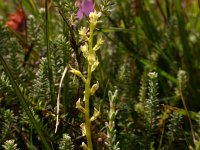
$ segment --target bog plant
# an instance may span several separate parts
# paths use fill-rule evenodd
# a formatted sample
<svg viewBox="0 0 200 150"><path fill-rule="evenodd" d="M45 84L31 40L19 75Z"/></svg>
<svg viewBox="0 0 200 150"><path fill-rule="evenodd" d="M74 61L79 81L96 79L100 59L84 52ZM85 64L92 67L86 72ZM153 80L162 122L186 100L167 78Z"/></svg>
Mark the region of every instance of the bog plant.
<svg viewBox="0 0 200 150"><path fill-rule="evenodd" d="M87 145L84 143L82 143L83 148L92 150L93 148L92 144L91 131L91 122L96 120L100 113L97 108L94 108L94 113L92 117L90 117L90 106L89 108L90 102L90 96L95 94L99 87L99 85L98 81L94 84L91 86L92 71L93 73L99 64L96 52L100 47L103 43L103 40L100 38L97 39L97 41L96 45L93 45L94 31L98 22L100 22L99 19L101 15L101 12L98 12L94 11L89 14L89 29L85 27L82 27L79 31L81 38L84 42L84 43L80 48L82 52L84 57L87 61L87 77L85 78L81 72L72 68L71 68L70 72L71 72L81 78L85 85L85 87L84 96L82 100L85 104L84 108L81 103L81 99L80 97L76 103L76 108L77 108L84 114L85 118L85 122L80 125L81 126L82 134L87 137Z"/></svg>
<svg viewBox="0 0 200 150"><path fill-rule="evenodd" d="M74 150L78 149L99 150L108 150L156 149L160 150L187 149L199 149L200 138L199 100L200 88L199 71L200 65L199 54L199 9L197 1L175 0L158 1L126 0L122 1L118 0L99 0L95 1L89 0L66 1L68 0L40 1L28 0L14 1L0 1L0 107L0 149L49 149Z"/></svg>

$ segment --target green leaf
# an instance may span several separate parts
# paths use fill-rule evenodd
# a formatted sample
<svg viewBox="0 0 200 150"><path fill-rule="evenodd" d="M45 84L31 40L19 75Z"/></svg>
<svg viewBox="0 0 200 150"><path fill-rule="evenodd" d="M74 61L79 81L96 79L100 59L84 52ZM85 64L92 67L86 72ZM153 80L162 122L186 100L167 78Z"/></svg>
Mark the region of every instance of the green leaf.
<svg viewBox="0 0 200 150"><path fill-rule="evenodd" d="M32 0L22 0L22 3L25 8L30 11L30 13L34 15L35 16L39 15L38 14L38 10L34 1Z"/></svg>

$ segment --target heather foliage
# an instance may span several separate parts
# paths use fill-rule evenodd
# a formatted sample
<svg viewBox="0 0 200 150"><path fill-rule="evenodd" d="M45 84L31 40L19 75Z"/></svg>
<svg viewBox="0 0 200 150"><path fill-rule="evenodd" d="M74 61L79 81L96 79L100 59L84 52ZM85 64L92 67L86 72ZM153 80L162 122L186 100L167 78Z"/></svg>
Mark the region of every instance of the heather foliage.
<svg viewBox="0 0 200 150"><path fill-rule="evenodd" d="M1 124L0 133L0 149L12 150L25 149L45 149L75 150L79 149L90 150L147 150L151 149L166 150L186 149L195 150L200 149L200 67L199 34L200 26L199 21L200 1L190 0L148 0L78 0L74 1L60 0L24 0L18 1L12 0L4 1L0 0L0 120Z"/></svg>

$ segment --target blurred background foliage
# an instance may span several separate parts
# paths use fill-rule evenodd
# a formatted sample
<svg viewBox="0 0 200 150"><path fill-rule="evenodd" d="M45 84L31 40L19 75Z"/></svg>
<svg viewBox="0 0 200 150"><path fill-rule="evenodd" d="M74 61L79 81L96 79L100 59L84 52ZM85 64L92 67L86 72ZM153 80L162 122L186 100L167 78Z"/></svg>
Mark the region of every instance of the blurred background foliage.
<svg viewBox="0 0 200 150"><path fill-rule="evenodd" d="M94 149L114 149L107 143L112 143L107 136L112 135L115 144L123 150L142 149L167 149L199 149L200 123L199 111L200 107L200 46L199 42L200 36L200 4L198 0L95 0L95 10L103 12L102 23L98 25L97 34L103 37L105 42L98 54L100 64L93 75L93 80L99 82L100 88L91 100L93 106L100 107L101 114L98 120L93 123L92 130ZM0 54L2 58L0 68L0 141L1 149L81 149L80 145L86 139L81 133L80 125L84 118L74 106L78 98L83 96L84 86L79 79L67 72L62 87L60 121L57 133L54 133L56 116L56 98L61 77L65 67L69 64L83 72L86 68L86 63L79 48L82 42L78 34L79 27L87 25L88 17L84 16L82 20L77 20L76 15L78 8L74 1L60 0L47 0L48 6L45 10L45 0L0 0ZM110 135L106 128L106 122L110 121L108 116L110 103L108 95L109 90L114 91L118 90L116 107L115 126ZM51 62L52 71L49 68L49 57ZM49 48L47 44L47 36L49 40ZM53 78L49 78L50 70ZM15 89L11 77L16 84ZM4 68L8 65L8 71ZM54 90L50 89L51 85ZM19 97L20 93L23 98ZM48 12L48 20L46 15Z"/></svg>

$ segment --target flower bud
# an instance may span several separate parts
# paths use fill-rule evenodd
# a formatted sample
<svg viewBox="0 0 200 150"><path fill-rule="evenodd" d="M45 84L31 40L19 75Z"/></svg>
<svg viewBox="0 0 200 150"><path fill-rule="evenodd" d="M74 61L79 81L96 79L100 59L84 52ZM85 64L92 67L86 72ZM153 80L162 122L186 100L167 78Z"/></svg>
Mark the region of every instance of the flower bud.
<svg viewBox="0 0 200 150"><path fill-rule="evenodd" d="M82 135L85 136L86 134L86 132L85 123L83 123L79 126L81 127Z"/></svg>
<svg viewBox="0 0 200 150"><path fill-rule="evenodd" d="M80 97L76 103L76 108L78 109L83 113L85 113L85 109L81 106Z"/></svg>
<svg viewBox="0 0 200 150"><path fill-rule="evenodd" d="M71 67L71 68L70 72L74 74L75 75L76 75L82 79L85 84L86 80L85 78L80 71L75 69Z"/></svg>
<svg viewBox="0 0 200 150"><path fill-rule="evenodd" d="M98 90L99 86L98 80L97 83L93 85L90 91L90 94L93 95L94 95L94 93Z"/></svg>
<svg viewBox="0 0 200 150"><path fill-rule="evenodd" d="M96 60L92 66L91 69L92 73L93 72L99 64L98 60Z"/></svg>
<svg viewBox="0 0 200 150"><path fill-rule="evenodd" d="M81 27L81 29L79 31L79 35L83 36L82 37L82 39L86 40L87 42L88 40L89 39L87 34L88 34L89 29L85 27Z"/></svg>
<svg viewBox="0 0 200 150"><path fill-rule="evenodd" d="M104 42L105 41L101 38L100 37L97 41L97 43L93 48L94 51L97 51Z"/></svg>
<svg viewBox="0 0 200 150"><path fill-rule="evenodd" d="M96 59L95 57L96 57L94 53L90 54L89 54L87 58L89 63L89 65L93 65L95 63Z"/></svg>
<svg viewBox="0 0 200 150"><path fill-rule="evenodd" d="M88 150L88 147L87 146L83 141L81 146L83 149L84 150Z"/></svg>
<svg viewBox="0 0 200 150"><path fill-rule="evenodd" d="M80 48L82 52L84 57L87 58L89 54L88 49L88 44L86 42L85 45L81 46Z"/></svg>
<svg viewBox="0 0 200 150"><path fill-rule="evenodd" d="M90 119L91 122L95 120L99 117L100 113L100 111L98 111L95 107L94 109L94 113L92 117Z"/></svg>
<svg viewBox="0 0 200 150"><path fill-rule="evenodd" d="M78 76L81 76L82 74L80 71L73 68L71 68L70 72Z"/></svg>

